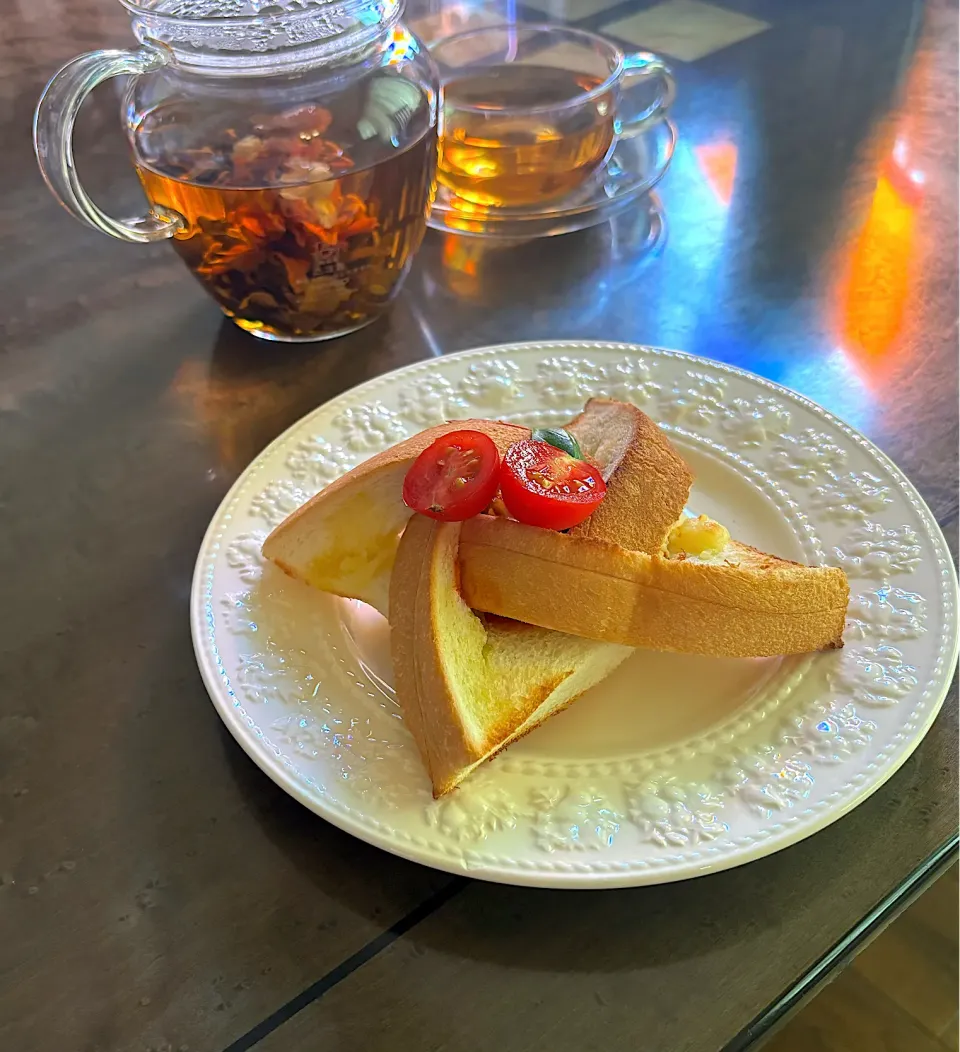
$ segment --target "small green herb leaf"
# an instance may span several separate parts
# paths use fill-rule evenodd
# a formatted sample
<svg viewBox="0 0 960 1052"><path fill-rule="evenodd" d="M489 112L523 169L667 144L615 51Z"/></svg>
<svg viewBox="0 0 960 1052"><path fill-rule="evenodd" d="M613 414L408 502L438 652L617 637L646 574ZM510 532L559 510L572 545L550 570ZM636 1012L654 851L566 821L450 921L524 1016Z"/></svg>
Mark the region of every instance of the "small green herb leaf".
<svg viewBox="0 0 960 1052"><path fill-rule="evenodd" d="M577 460L583 460L582 452L575 437L563 428L549 428L539 428L532 431L531 437L533 441L545 442L561 450Z"/></svg>

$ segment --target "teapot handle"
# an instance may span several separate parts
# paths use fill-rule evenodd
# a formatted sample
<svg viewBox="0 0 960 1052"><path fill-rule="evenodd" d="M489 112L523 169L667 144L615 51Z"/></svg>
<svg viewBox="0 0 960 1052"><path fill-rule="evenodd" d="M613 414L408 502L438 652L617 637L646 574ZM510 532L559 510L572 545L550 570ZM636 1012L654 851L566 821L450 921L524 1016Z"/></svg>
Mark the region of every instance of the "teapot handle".
<svg viewBox="0 0 960 1052"><path fill-rule="evenodd" d="M152 209L142 216L123 220L114 219L103 212L88 195L81 184L76 170L73 149L73 130L80 107L93 88L112 77L125 74L140 75L160 68L167 61L162 52L147 47L136 51L102 50L81 55L67 63L48 83L39 101L34 120L34 148L43 177L53 194L71 214L98 230L128 242L145 243L169 238L182 226L180 216L163 216Z"/></svg>

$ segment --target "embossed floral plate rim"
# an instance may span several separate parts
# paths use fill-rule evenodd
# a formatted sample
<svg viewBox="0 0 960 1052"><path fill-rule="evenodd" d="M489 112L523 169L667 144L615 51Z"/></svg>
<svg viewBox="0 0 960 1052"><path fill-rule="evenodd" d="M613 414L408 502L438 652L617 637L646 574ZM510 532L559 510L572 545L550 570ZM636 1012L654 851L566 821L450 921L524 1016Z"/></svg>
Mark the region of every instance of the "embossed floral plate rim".
<svg viewBox="0 0 960 1052"><path fill-rule="evenodd" d="M950 555L937 523L915 489L884 453L850 427L805 397L736 367L676 351L597 341L547 341L480 348L410 365L375 378L318 407L272 442L236 480L212 520L198 554L191 596L191 624L198 665L215 707L242 748L275 782L310 809L342 829L392 853L441 869L501 882L549 887L594 888L665 882L729 868L772 853L818 831L850 811L891 777L913 752L935 718L948 689L957 656L957 582ZM397 828L399 820L386 821L330 796L279 747L245 709L221 657L213 587L215 570L229 554L221 543L241 497L264 468L298 436L311 438L313 422L379 405L376 394L403 382L440 376L478 368L489 361L511 365L511 355L540 364L556 361L577 368L591 354L607 360L598 371L624 367L647 369L650 363L670 362L685 384L711 382L711 376L728 378L765 392L749 404L773 412L788 411L773 395L812 415L868 456L907 502L920 526L924 554L933 560L941 628L938 649L928 668L914 669L886 640L886 629L878 628L880 645L852 652L865 670L867 687L879 691L880 705L894 705L897 692L913 696L913 708L904 708L899 728L870 764L848 777L842 786L812 804L782 816L771 810L752 834L736 837L714 833L702 820L695 851L673 839L662 840L662 854L613 859L511 850L510 854L495 854L450 838ZM914 573L921 561L908 538L900 543L905 569L897 567L896 545L882 541L895 533L863 519L859 532L851 526L851 536L867 537L848 550L865 554L847 556L837 548L852 575L874 576L880 590L891 587L888 579L868 568L868 560L893 567L888 575ZM828 728L837 742L856 735L858 725L878 727L874 722L847 719L832 701L829 710L818 700L816 712L824 711L824 723L810 723L820 717L803 715L796 720L805 747L819 748L818 727ZM680 425L663 422L680 436L708 439ZM640 820L659 837L657 824L641 813ZM527 405L529 415L545 412L543 404ZM881 538L874 543L869 532L875 527ZM585 395L604 393L594 385ZM647 396L637 386L638 404ZM496 763L485 767L485 772L497 771ZM797 511L797 522L806 522L805 516ZM847 476L859 485L855 472ZM922 681L910 675L919 671Z"/></svg>

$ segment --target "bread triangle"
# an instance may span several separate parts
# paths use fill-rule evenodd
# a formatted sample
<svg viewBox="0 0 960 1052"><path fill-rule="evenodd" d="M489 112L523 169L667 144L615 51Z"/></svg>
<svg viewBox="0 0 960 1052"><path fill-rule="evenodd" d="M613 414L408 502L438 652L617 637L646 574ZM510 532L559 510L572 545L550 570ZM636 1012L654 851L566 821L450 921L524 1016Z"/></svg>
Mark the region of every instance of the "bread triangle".
<svg viewBox="0 0 960 1052"><path fill-rule="evenodd" d="M731 657L763 657L841 647L849 591L845 573L832 567L811 567L772 556L733 540L713 558L667 557L625 550L612 542L568 535L486 515L464 522L460 546L461 589L467 604L478 610L601 641L659 650Z"/></svg>
<svg viewBox="0 0 960 1052"><path fill-rule="evenodd" d="M529 429L501 422L471 419L447 423L424 431L377 454L324 488L276 527L263 544L263 554L291 576L324 591L365 602L387 615L390 574L401 531L412 513L401 501L403 479L410 465L425 448L450 431L462 429L481 430L491 437L502 454L514 442L530 435Z"/></svg>
<svg viewBox="0 0 960 1052"><path fill-rule="evenodd" d="M499 618L478 616L464 602L457 587L460 523L440 523L416 514L407 524L396 555L391 582L389 615L395 690L408 728L414 736L428 771L436 798L452 790L477 766L555 714L604 677L632 652L629 647L597 642Z"/></svg>

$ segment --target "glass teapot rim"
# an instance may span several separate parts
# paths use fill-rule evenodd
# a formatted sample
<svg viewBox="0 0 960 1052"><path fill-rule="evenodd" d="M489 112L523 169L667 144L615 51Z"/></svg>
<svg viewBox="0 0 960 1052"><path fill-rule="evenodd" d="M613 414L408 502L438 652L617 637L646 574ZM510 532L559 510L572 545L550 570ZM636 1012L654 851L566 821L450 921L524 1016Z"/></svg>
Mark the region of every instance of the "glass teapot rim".
<svg viewBox="0 0 960 1052"><path fill-rule="evenodd" d="M267 3L260 0L250 0L242 6L248 9L240 13L230 13L229 4L219 0L167 0L117 0L134 19L142 18L164 24L200 27L253 26L277 19L308 21L327 10L355 13L364 9L383 8L389 13L403 7L402 0L304 0L271 0ZM221 14L212 10L218 6L229 8ZM201 12L206 8L208 13L192 13L191 8ZM242 5L238 2L231 5L238 8Z"/></svg>
<svg viewBox="0 0 960 1052"><path fill-rule="evenodd" d="M346 55L374 41L401 18L404 0L118 0L131 16L133 32L144 45L159 46L176 65L208 74L267 73L307 67Z"/></svg>

